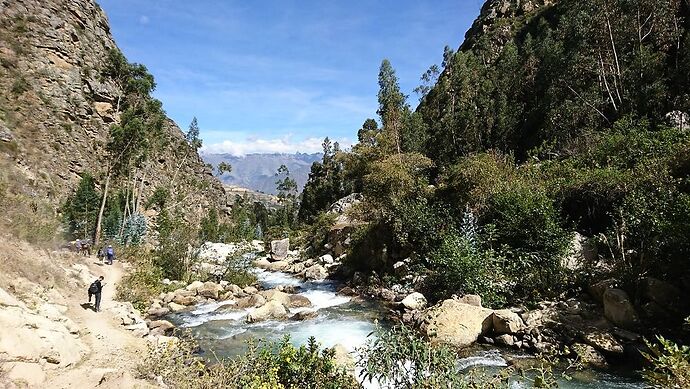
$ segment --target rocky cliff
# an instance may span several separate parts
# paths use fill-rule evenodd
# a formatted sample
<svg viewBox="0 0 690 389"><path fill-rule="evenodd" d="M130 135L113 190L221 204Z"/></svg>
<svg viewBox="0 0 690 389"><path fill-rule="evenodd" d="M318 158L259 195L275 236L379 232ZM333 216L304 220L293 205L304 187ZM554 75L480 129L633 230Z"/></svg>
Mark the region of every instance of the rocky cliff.
<svg viewBox="0 0 690 389"><path fill-rule="evenodd" d="M21 176L15 178L30 182L31 195L46 198L55 205L61 203L74 187L84 172L91 172L102 185L109 128L119 120L115 107L122 92L115 81L103 75L109 50L116 48L106 15L93 0L1 0L0 5L0 160L4 169ZM138 178L145 199L158 186L168 186L173 198L185 213L192 215L204 212L207 207L225 207L224 189L196 153L186 146L182 131L169 119L165 124L165 146L149 158Z"/></svg>

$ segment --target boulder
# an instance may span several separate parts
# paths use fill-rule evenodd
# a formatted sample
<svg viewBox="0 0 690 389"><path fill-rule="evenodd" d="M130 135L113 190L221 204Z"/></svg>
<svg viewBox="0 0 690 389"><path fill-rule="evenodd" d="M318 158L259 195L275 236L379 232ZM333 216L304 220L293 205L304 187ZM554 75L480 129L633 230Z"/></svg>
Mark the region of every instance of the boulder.
<svg viewBox="0 0 690 389"><path fill-rule="evenodd" d="M400 303L407 309L412 310L421 310L426 308L427 302L426 298L420 293L415 292L406 296Z"/></svg>
<svg viewBox="0 0 690 389"><path fill-rule="evenodd" d="M257 259L253 262L256 267L263 269L269 269L271 265L271 263L267 258L263 257L258 259Z"/></svg>
<svg viewBox="0 0 690 389"><path fill-rule="evenodd" d="M294 294L296 295L289 295L289 307L292 308L298 308L311 307L312 305L311 301L306 297L302 295L298 295Z"/></svg>
<svg viewBox="0 0 690 389"><path fill-rule="evenodd" d="M627 329L631 329L637 327L639 323L639 320L636 312L626 292L620 289L607 289L603 295L604 314L606 318L616 325Z"/></svg>
<svg viewBox="0 0 690 389"><path fill-rule="evenodd" d="M425 312L421 328L422 332L435 343L442 343L451 345L457 347L466 347L476 342L480 335L484 335L490 332L493 326L492 319L493 310L491 310L467 304L457 299L449 299L444 301L440 304L429 309Z"/></svg>
<svg viewBox="0 0 690 389"><path fill-rule="evenodd" d="M270 319L285 319L288 315L288 311L283 304L275 300L271 300L264 305L258 308L246 316L246 323L251 323L263 321Z"/></svg>
<svg viewBox="0 0 690 389"><path fill-rule="evenodd" d="M377 295L383 300L391 302L395 301L396 297L396 293L393 290L382 287L375 291L376 296Z"/></svg>
<svg viewBox="0 0 690 389"><path fill-rule="evenodd" d="M39 363L17 362L9 362L3 365L3 375L11 382L19 382L23 383L29 387L40 387L46 379L46 375ZM6 388L13 388L17 386L7 384ZM18 387L24 387L23 385Z"/></svg>
<svg viewBox="0 0 690 389"><path fill-rule="evenodd" d="M323 265L333 264L335 260L334 259L332 255L328 254L327 254L318 258L319 263Z"/></svg>
<svg viewBox="0 0 690 389"><path fill-rule="evenodd" d="M261 294L255 294L250 296L242 298L238 300L235 306L238 308L242 308L259 307L265 304L267 300Z"/></svg>
<svg viewBox="0 0 690 389"><path fill-rule="evenodd" d="M272 260L281 260L286 258L288 254L289 248L289 237L281 240L274 240L270 242L271 248L271 252L270 252Z"/></svg>
<svg viewBox="0 0 690 389"><path fill-rule="evenodd" d="M318 317L318 311L312 310L305 310L295 313L291 318L290 316L290 320L299 321L309 320Z"/></svg>
<svg viewBox="0 0 690 389"><path fill-rule="evenodd" d="M642 280L642 286L643 296L647 299L653 301L665 309L681 313L685 311L683 308L687 306L687 303L682 299L683 295L680 289L666 282L651 277L647 277Z"/></svg>
<svg viewBox="0 0 690 389"><path fill-rule="evenodd" d="M595 348L589 345L580 343L575 343L572 347L573 351L577 354L581 361L586 364L595 368L604 369L608 368L608 364L606 360L602 354L598 352Z"/></svg>
<svg viewBox="0 0 690 389"><path fill-rule="evenodd" d="M596 252L592 245L589 243L588 239L579 233L576 232L572 238L568 255L561 262L562 267L571 271L576 271L582 268L585 263L596 260Z"/></svg>
<svg viewBox="0 0 690 389"><path fill-rule="evenodd" d="M157 330L162 334L169 334L175 327L173 324L166 320L156 320L148 323L148 327L152 330Z"/></svg>
<svg viewBox="0 0 690 389"><path fill-rule="evenodd" d="M509 334L505 334L495 337L494 340L495 344L511 347L515 345L515 339L513 335Z"/></svg>
<svg viewBox="0 0 690 389"><path fill-rule="evenodd" d="M275 289L268 290L259 292L259 294L263 296L267 301L277 301L284 305L284 306L289 307L290 305L290 295Z"/></svg>
<svg viewBox="0 0 690 389"><path fill-rule="evenodd" d="M243 289L243 292L250 295L255 294L258 292L258 289L252 286L248 286Z"/></svg>
<svg viewBox="0 0 690 389"><path fill-rule="evenodd" d="M621 355L624 353L624 349L623 345L616 340L611 334L607 332L597 331L588 332L583 335L583 340L589 345L599 350L612 354L616 354Z"/></svg>
<svg viewBox="0 0 690 389"><path fill-rule="evenodd" d="M189 296L175 295L174 299L172 301L173 303L185 306L188 306L193 305L197 303L197 299L194 297Z"/></svg>
<svg viewBox="0 0 690 389"><path fill-rule="evenodd" d="M295 274L298 274L304 272L306 268L305 264L301 262L297 262L299 263L294 263L288 270L288 272Z"/></svg>
<svg viewBox="0 0 690 389"><path fill-rule="evenodd" d="M264 242L260 240L252 240L251 243L252 248L254 251L259 253L264 252L265 248L264 246Z"/></svg>
<svg viewBox="0 0 690 389"><path fill-rule="evenodd" d="M267 270L268 270L276 272L283 272L287 270L290 266L290 264L285 261L282 260L270 263L269 264Z"/></svg>
<svg viewBox="0 0 690 389"><path fill-rule="evenodd" d="M195 281L184 288L188 291L192 291L196 292L197 291L204 286L204 283L200 281Z"/></svg>
<svg viewBox="0 0 690 389"><path fill-rule="evenodd" d="M216 300L219 298L219 294L223 291L223 287L218 284L211 282L205 282L202 287L197 290L199 295L206 298L210 298Z"/></svg>
<svg viewBox="0 0 690 389"><path fill-rule="evenodd" d="M522 320L518 314L513 312L507 308L502 310L498 310L493 312L492 324L493 324L494 332L497 334L514 334L522 330L525 326Z"/></svg>
<svg viewBox="0 0 690 389"><path fill-rule="evenodd" d="M465 295L459 298L458 301L466 304L475 306L480 307L482 307L482 304L481 297L477 295L468 294L470 295Z"/></svg>
<svg viewBox="0 0 690 389"><path fill-rule="evenodd" d="M242 288L234 284L230 284L225 287L225 290L232 293L233 294L237 294L242 292Z"/></svg>
<svg viewBox="0 0 690 389"><path fill-rule="evenodd" d="M399 277L403 277L408 274L409 270L407 264L402 261L398 261L400 262L396 262L393 266L393 271L395 275Z"/></svg>
<svg viewBox="0 0 690 389"><path fill-rule="evenodd" d="M143 337L149 334L149 329L145 322L140 322L138 323L137 323L125 326L124 328L131 332L134 336L139 337Z"/></svg>
<svg viewBox="0 0 690 389"><path fill-rule="evenodd" d="M168 308L173 312L178 312L184 310L186 307L183 305L178 304L174 302L170 302L169 304L168 302Z"/></svg>
<svg viewBox="0 0 690 389"><path fill-rule="evenodd" d="M328 275L327 270L322 266L317 264L310 267L305 270L305 278L309 280L324 280Z"/></svg>
<svg viewBox="0 0 690 389"><path fill-rule="evenodd" d="M169 313L170 309L166 307L164 307L157 309L153 309L153 308L148 310L147 315L153 317L160 317L165 315Z"/></svg>
<svg viewBox="0 0 690 389"><path fill-rule="evenodd" d="M618 281L614 279L608 279L606 280L600 281L594 284L589 286L588 291L595 301L603 305L603 296L607 289L616 287Z"/></svg>

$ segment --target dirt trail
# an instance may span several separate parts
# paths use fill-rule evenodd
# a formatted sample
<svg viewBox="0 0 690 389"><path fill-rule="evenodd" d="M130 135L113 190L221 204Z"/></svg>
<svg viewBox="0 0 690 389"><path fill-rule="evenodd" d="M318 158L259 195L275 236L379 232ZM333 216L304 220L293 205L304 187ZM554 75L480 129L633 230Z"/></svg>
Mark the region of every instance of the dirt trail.
<svg viewBox="0 0 690 389"><path fill-rule="evenodd" d="M118 260L111 266L100 263L92 258L87 258L88 266L94 275L103 275L105 284L102 295L101 312L94 312L91 308L84 305L88 299L86 289L82 293L76 292L70 299L70 307L67 314L81 329L82 339L89 347L91 351L79 364L67 369L54 371L49 376L45 388L113 388L150 387L146 382L133 379L132 375L146 350L146 340L134 336L122 327L113 314L112 309L116 304L114 300L117 286L126 270Z"/></svg>

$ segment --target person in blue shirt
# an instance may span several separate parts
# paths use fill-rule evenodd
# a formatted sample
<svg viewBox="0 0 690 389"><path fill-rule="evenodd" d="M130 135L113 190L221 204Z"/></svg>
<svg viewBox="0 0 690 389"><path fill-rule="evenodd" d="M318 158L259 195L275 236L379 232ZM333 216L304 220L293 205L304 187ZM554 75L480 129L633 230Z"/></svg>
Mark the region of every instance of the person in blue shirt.
<svg viewBox="0 0 690 389"><path fill-rule="evenodd" d="M109 265L112 265L115 257L115 253L113 248L112 245L108 245L105 251L105 252L108 262Z"/></svg>

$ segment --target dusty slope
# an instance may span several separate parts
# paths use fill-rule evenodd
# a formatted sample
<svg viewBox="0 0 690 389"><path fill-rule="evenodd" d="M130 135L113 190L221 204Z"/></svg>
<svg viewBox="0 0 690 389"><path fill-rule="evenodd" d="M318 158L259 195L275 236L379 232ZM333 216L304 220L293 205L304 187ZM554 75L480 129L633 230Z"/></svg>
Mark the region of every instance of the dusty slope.
<svg viewBox="0 0 690 389"><path fill-rule="evenodd" d="M147 383L133 378L135 369L146 349L146 340L135 336L120 325L119 313L123 304L113 301L116 286L124 271L120 263L110 266L99 264L94 257L82 257L66 252L43 253L28 245L0 236L0 265L4 271L0 276L0 337L0 387L74 388L111 387L150 387ZM101 312L97 313L87 306L86 288L100 274L106 278Z"/></svg>

